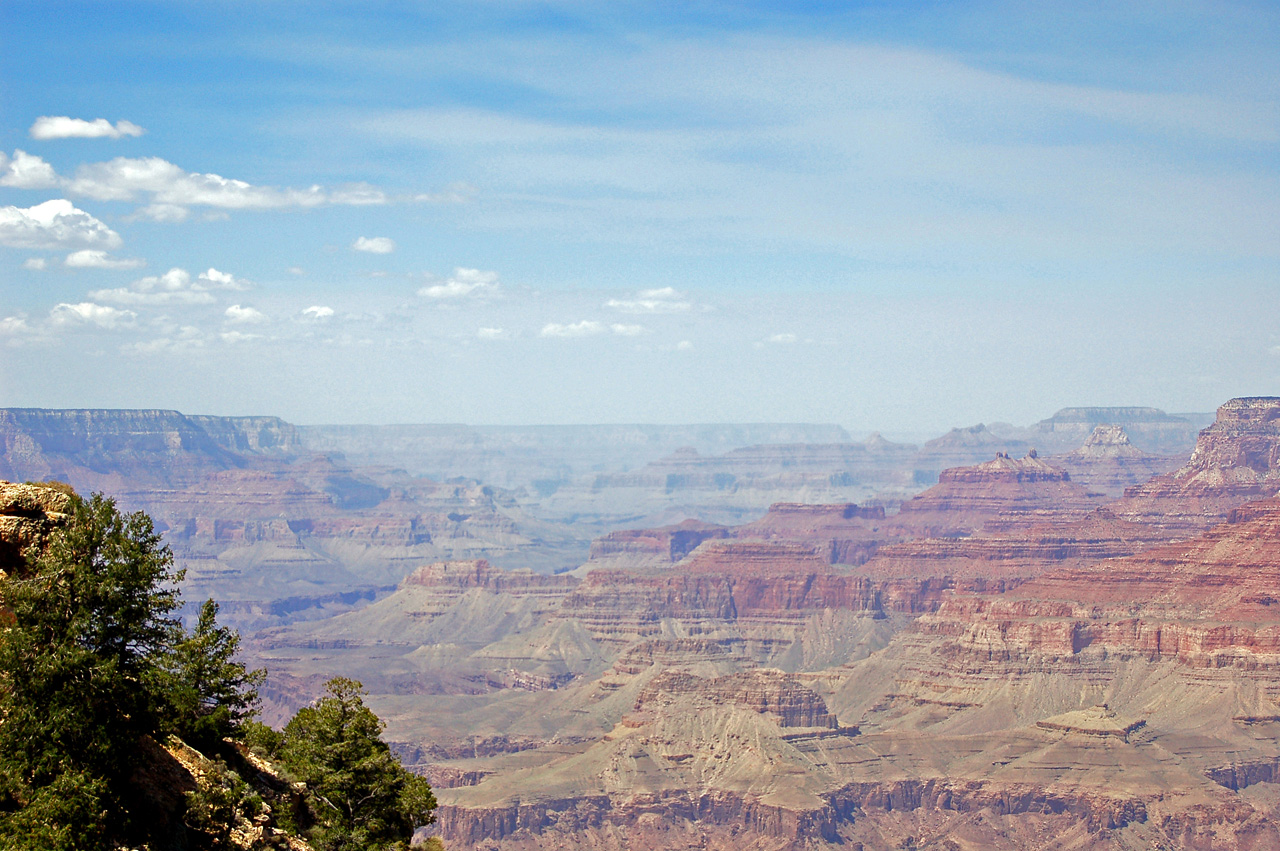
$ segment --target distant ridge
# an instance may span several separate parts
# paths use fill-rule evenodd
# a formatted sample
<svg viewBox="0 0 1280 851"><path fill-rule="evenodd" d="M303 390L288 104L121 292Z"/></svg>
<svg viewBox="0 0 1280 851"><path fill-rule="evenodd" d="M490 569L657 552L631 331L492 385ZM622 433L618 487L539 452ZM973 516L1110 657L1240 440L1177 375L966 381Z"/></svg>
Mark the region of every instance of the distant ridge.
<svg viewBox="0 0 1280 851"><path fill-rule="evenodd" d="M1151 407L1067 407L1060 410L1042 422L1061 423L1103 423L1116 424L1166 422L1189 422L1186 418L1169 414L1160 409Z"/></svg>

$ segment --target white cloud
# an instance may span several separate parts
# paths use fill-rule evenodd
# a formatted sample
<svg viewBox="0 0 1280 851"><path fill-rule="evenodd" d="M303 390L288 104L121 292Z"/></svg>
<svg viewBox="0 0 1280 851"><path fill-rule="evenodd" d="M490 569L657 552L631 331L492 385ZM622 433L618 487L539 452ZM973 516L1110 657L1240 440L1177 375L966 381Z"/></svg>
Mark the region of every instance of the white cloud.
<svg viewBox="0 0 1280 851"><path fill-rule="evenodd" d="M448 299L482 295L498 289L498 273L459 267L454 270L454 274L444 283L423 287L417 291L420 296L435 299Z"/></svg>
<svg viewBox="0 0 1280 851"><path fill-rule="evenodd" d="M606 302L606 307L628 313L639 314L674 313L687 311L693 306L680 295L673 287L641 290L634 299L611 299Z"/></svg>
<svg viewBox="0 0 1280 851"><path fill-rule="evenodd" d="M137 215L162 221L174 221L186 215L178 210L190 206L204 206L225 209L269 209L293 207L315 207L323 204L362 205L386 203L388 199L380 190L363 184L327 190L317 184L304 189L261 186L211 173L188 172L177 165L158 157L136 158L118 157L108 161L81 165L72 179L62 181L69 192L100 200L132 201L149 196L150 204Z"/></svg>
<svg viewBox="0 0 1280 851"><path fill-rule="evenodd" d="M146 261L139 258L119 258L111 257L107 252L96 249L84 249L68 255L64 262L67 267L76 268L89 268L115 270L132 269L139 268L146 265Z"/></svg>
<svg viewBox="0 0 1280 851"><path fill-rule="evenodd" d="M183 206L172 204L157 203L145 206L135 211L131 218L138 220L146 220L159 223L178 223L186 220L189 216L189 210Z"/></svg>
<svg viewBox="0 0 1280 851"><path fill-rule="evenodd" d="M302 190L255 186L243 181L226 178L216 174L188 173L176 165L158 157L138 158L118 157L107 162L83 164L67 186L71 192L100 200L130 201L148 193L154 203L182 206L197 205L234 209L261 209L295 206L318 206L327 200L323 191L318 185Z"/></svg>
<svg viewBox="0 0 1280 851"><path fill-rule="evenodd" d="M692 350L694 347L692 342L688 340L683 340L676 344L675 348L680 351L685 351Z"/></svg>
<svg viewBox="0 0 1280 851"><path fill-rule="evenodd" d="M106 138L117 139L127 136L140 137L145 132L143 128L126 120L121 120L112 125L108 120L100 118L91 121L63 116L41 116L36 119L29 131L31 138L41 140L72 138Z"/></svg>
<svg viewBox="0 0 1280 851"><path fill-rule="evenodd" d="M14 151L12 161L0 151L0 186L22 189L38 189L56 186L59 180L55 170L41 158L18 149Z"/></svg>
<svg viewBox="0 0 1280 851"><path fill-rule="evenodd" d="M305 274L305 270L301 267L295 266L290 266L285 271L289 274L295 276L301 276Z"/></svg>
<svg viewBox="0 0 1280 851"><path fill-rule="evenodd" d="M604 333L606 329L602 323L588 320L570 324L548 323L540 330L540 337L582 337L598 335Z"/></svg>
<svg viewBox="0 0 1280 851"><path fill-rule="evenodd" d="M189 272L175 266L162 275L143 277L126 288L91 291L88 296L97 300L130 305L187 304L212 304L216 300L211 291L241 291L247 289L246 283L230 274L211 268L193 280Z"/></svg>
<svg viewBox="0 0 1280 851"><path fill-rule="evenodd" d="M614 323L609 328L614 334L622 336L638 336L643 334L647 331L642 325L631 325Z"/></svg>
<svg viewBox="0 0 1280 851"><path fill-rule="evenodd" d="M197 286L202 288L241 291L247 290L249 286L247 282L228 273L221 272L212 267L198 276Z"/></svg>
<svg viewBox="0 0 1280 851"><path fill-rule="evenodd" d="M102 222L63 199L55 199L27 208L8 206L0 208L0 243L11 247L35 249L67 249L85 247L117 248L122 242L121 237Z"/></svg>
<svg viewBox="0 0 1280 851"><path fill-rule="evenodd" d="M263 313L251 307L245 307L235 303L226 309L225 314L227 321L234 323L251 324L263 323L267 318Z"/></svg>
<svg viewBox="0 0 1280 851"><path fill-rule="evenodd" d="M9 336L15 336L27 333L31 330L24 317L10 316L0 319L0 335Z"/></svg>
<svg viewBox="0 0 1280 851"><path fill-rule="evenodd" d="M481 339L487 339L491 340L498 339L504 339L508 337L508 333L505 329L498 327L482 327L477 330L477 337Z"/></svg>
<svg viewBox="0 0 1280 851"><path fill-rule="evenodd" d="M41 271L47 269L47 259L40 257L32 257L27 259L23 263L23 268L26 269L36 271Z"/></svg>
<svg viewBox="0 0 1280 851"><path fill-rule="evenodd" d="M138 316L133 312L90 302L84 302L76 304L60 303L50 311L50 319L54 325L62 326L77 325L94 325L107 329L115 329L132 325Z"/></svg>
<svg viewBox="0 0 1280 851"><path fill-rule="evenodd" d="M305 318L317 320L322 320L334 316L335 312L331 307L317 305L306 308L300 314Z"/></svg>
<svg viewBox="0 0 1280 851"><path fill-rule="evenodd" d="M225 342L231 344L248 341L261 338L261 335L232 330L220 333L220 338Z"/></svg>
<svg viewBox="0 0 1280 851"><path fill-rule="evenodd" d="M391 239L386 237L377 237L369 238L361 236L353 242L351 248L356 251L378 254L387 254L391 253L395 250L396 246L395 242Z"/></svg>
<svg viewBox="0 0 1280 851"><path fill-rule="evenodd" d="M798 339L796 335L792 333L779 333L769 336L766 340L766 342L776 344L791 344L797 342Z"/></svg>

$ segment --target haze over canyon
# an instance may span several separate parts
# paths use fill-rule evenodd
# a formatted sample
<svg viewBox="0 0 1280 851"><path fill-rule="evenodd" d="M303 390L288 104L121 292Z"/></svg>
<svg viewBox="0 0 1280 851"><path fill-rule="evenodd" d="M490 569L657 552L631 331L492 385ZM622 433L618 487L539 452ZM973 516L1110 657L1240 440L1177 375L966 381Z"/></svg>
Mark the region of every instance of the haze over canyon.
<svg viewBox="0 0 1280 851"><path fill-rule="evenodd" d="M186 572L185 598L216 597L268 678L263 718L277 723L313 698L331 675L361 679L402 761L430 779L441 804L437 829L449 849L849 848L1261 849L1280 846L1280 614L1280 398L1229 399L1215 414L1170 414L1151 408L1065 408L1032 426L979 425L955 429L917 446L852 436L835 425L477 427L459 426L294 426L273 417L211 417L167 411L0 409L0 478L65 481L151 512ZM12 508L0 532L27 521Z"/></svg>

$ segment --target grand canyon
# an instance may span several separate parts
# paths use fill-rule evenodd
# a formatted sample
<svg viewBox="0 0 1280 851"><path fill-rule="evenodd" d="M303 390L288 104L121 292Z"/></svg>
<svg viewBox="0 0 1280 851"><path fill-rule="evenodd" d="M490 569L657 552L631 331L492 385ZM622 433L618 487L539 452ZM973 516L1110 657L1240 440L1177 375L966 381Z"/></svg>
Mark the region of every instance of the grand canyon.
<svg viewBox="0 0 1280 851"><path fill-rule="evenodd" d="M337 674L362 680L401 761L430 780L440 802L436 830L449 849L793 849L844 848L1265 849L1280 844L1280 398L1233 398L1212 417L1136 408L1068 408L1035 425L961 427L916 447L818 425L551 428L297 427L273 417L219 418L158 411L0 410L0 478L63 481L151 513L183 568L186 598L216 597L242 633L253 662L268 668L262 717L278 724ZM42 532L20 500L2 510L0 537L19 544Z"/></svg>

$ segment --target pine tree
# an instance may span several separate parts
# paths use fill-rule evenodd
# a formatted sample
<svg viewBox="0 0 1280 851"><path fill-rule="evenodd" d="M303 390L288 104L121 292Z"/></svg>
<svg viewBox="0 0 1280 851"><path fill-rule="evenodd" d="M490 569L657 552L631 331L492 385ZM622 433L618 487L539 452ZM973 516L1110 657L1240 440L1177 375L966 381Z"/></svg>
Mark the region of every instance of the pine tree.
<svg viewBox="0 0 1280 851"><path fill-rule="evenodd" d="M314 846L325 851L364 851L406 847L416 827L431 823L436 802L426 781L403 768L381 737L383 724L363 702L363 687L358 681L339 677L326 683L326 694L313 704L300 710L285 728L281 758L293 776L307 785L315 824L308 835Z"/></svg>
<svg viewBox="0 0 1280 851"><path fill-rule="evenodd" d="M137 761L139 737L155 732L165 711L161 685L167 677L158 662L182 637L181 624L172 616L179 602L172 557L144 513L120 514L113 501L96 493L89 501L73 497L68 523L56 532L28 575L5 578L0 592L10 623L0 644L0 770L14 815L0 818L0 835L28 836L20 826L46 807L59 812L57 823L75 824L81 821L108 829L80 837L78 848L100 848L108 833L127 827L127 808L120 795ZM69 786L85 792L70 796L57 791Z"/></svg>
<svg viewBox="0 0 1280 851"><path fill-rule="evenodd" d="M210 598L201 606L194 632L178 644L172 656L172 679L167 696L178 735L197 747L216 746L223 738L237 736L240 724L254 714L257 700L257 687L266 678L263 669L249 671L237 658L241 644L237 631L217 625L218 604Z"/></svg>

